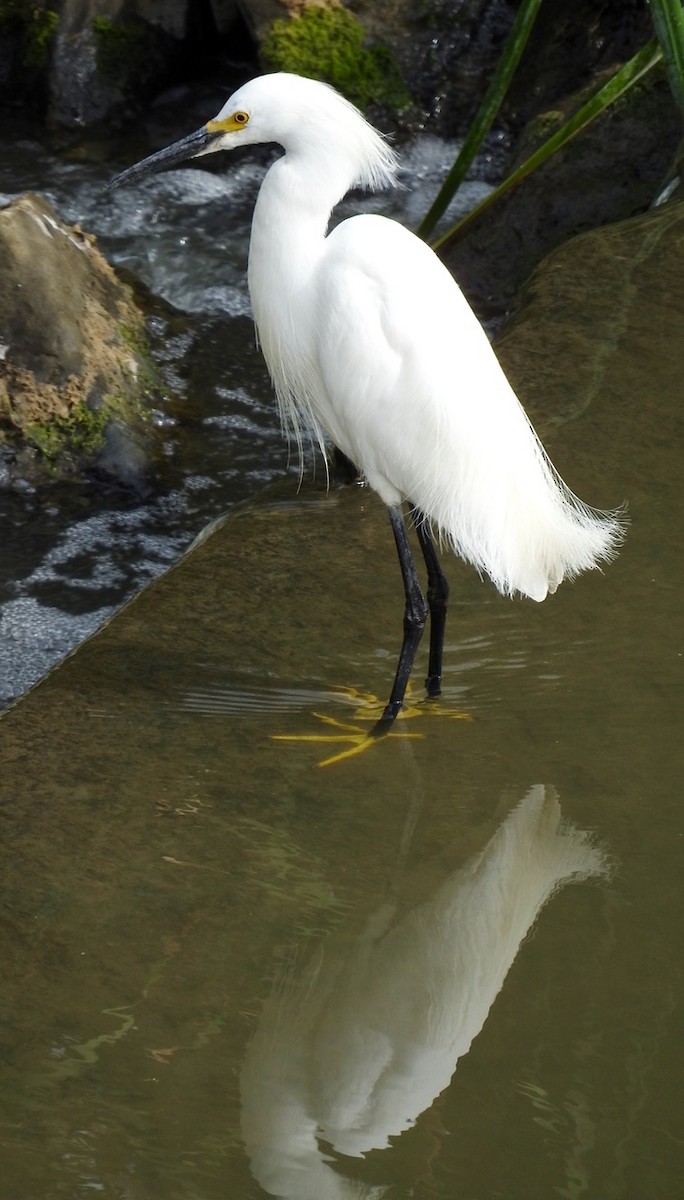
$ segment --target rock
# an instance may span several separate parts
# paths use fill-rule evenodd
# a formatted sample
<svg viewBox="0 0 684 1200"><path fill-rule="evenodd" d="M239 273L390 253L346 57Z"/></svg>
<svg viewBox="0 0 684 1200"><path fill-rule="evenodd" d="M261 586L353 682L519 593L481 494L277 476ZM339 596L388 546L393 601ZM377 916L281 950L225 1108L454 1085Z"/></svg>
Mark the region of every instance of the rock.
<svg viewBox="0 0 684 1200"><path fill-rule="evenodd" d="M497 340L497 353L543 436L567 422L586 416L599 404L612 404L614 437L623 436L619 421L647 426L662 464L669 458L671 478L679 478L675 463L681 443L682 419L678 397L681 390L680 348L684 323L684 277L679 266L684 238L684 201L678 201L627 220L574 237L543 260L515 301L514 311ZM668 410L661 427L668 431L661 443L655 411ZM645 469L638 484L647 488L654 477Z"/></svg>
<svg viewBox="0 0 684 1200"><path fill-rule="evenodd" d="M281 19L287 15L287 9L294 6L284 4L279 0L240 0L239 6L249 31L257 44L262 40L274 20Z"/></svg>
<svg viewBox="0 0 684 1200"><path fill-rule="evenodd" d="M222 36L230 32L241 12L244 14L245 5L238 0L209 0L213 20L218 34Z"/></svg>
<svg viewBox="0 0 684 1200"><path fill-rule="evenodd" d="M97 249L94 239L62 223L44 199L27 193L0 211L0 448L5 486L16 486L27 479L34 484L99 471L128 486L142 480L153 443L145 403L155 386L155 372L147 355L144 324L127 288L117 277Z"/></svg>
<svg viewBox="0 0 684 1200"><path fill-rule="evenodd" d="M120 0L111 0L103 14L99 5L78 0L66 0L57 28L49 70L50 118L56 124L69 128L91 125L116 115L135 99L135 106L168 79L186 29L188 0L170 0L165 4L152 5L142 0L127 6Z"/></svg>
<svg viewBox="0 0 684 1200"><path fill-rule="evenodd" d="M20 102L30 108L43 105L45 96L45 84L51 49L60 17L52 5L34 3L26 4L19 0L0 0L0 101Z"/></svg>
<svg viewBox="0 0 684 1200"><path fill-rule="evenodd" d="M445 137L462 136L486 89L514 15L507 0L363 0L354 0L353 9L371 41L377 41L387 46L394 57L414 103L411 124L418 127L429 124L430 131ZM406 122L402 112L402 129Z"/></svg>
<svg viewBox="0 0 684 1200"><path fill-rule="evenodd" d="M200 6L188 0L62 0L58 5L49 0L26 5L22 0L0 0L0 98L47 114L50 124L63 128L76 129L126 118L163 87L186 77L196 57L212 63L217 36L225 37L241 20L236 0L210 0Z"/></svg>
<svg viewBox="0 0 684 1200"><path fill-rule="evenodd" d="M479 217L462 236L446 247L442 256L481 315L496 316L505 312L514 295L543 257L564 241L587 230L631 217L649 208L661 191L681 138L681 119L664 77L652 74L514 189ZM585 92L559 103L553 110L535 119L522 135L510 164L512 170L572 115L586 99Z"/></svg>
<svg viewBox="0 0 684 1200"><path fill-rule="evenodd" d="M256 4L253 15L261 62L267 71L284 71L314 78L331 84L381 124L397 125L397 114L408 114L413 107L412 98L401 75L393 51L377 26L375 35L371 35L355 13L337 0L287 0L277 17L266 23L272 5Z"/></svg>

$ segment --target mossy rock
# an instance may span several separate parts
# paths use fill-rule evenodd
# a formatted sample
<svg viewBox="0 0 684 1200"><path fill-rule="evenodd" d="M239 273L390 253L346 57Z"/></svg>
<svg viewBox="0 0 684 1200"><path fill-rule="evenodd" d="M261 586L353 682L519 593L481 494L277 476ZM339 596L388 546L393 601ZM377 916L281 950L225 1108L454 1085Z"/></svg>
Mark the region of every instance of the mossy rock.
<svg viewBox="0 0 684 1200"><path fill-rule="evenodd" d="M47 64L51 44L58 26L59 18L58 12L46 5L26 3L26 0L0 0L0 35L15 33L19 35L22 48L20 58L23 67L32 73L44 69Z"/></svg>
<svg viewBox="0 0 684 1200"><path fill-rule="evenodd" d="M412 102L390 49L384 45L365 45L366 35L363 27L350 12L336 4L315 4L288 18L274 21L263 39L260 52L265 69L295 73L329 83L362 109L377 105L397 111L408 108Z"/></svg>
<svg viewBox="0 0 684 1200"><path fill-rule="evenodd" d="M102 78L126 91L130 86L146 86L148 81L163 73L165 58L172 48L168 35L141 20L115 21L103 16L97 16L92 19L92 30L95 42L97 66Z"/></svg>
<svg viewBox="0 0 684 1200"><path fill-rule="evenodd" d="M20 98L31 106L43 100L51 50L59 22L59 13L48 3L29 3L25 0L0 0L0 92L15 98Z"/></svg>
<svg viewBox="0 0 684 1200"><path fill-rule="evenodd" d="M149 418L150 402L159 391L156 371L147 347L144 321L128 289L116 276L99 252L92 237L62 223L44 199L25 194L0 211L0 273L5 284L0 299L0 328L4 331L0 377L0 448L4 464L13 463L11 478L35 484L79 477L97 472L138 487L157 439Z"/></svg>

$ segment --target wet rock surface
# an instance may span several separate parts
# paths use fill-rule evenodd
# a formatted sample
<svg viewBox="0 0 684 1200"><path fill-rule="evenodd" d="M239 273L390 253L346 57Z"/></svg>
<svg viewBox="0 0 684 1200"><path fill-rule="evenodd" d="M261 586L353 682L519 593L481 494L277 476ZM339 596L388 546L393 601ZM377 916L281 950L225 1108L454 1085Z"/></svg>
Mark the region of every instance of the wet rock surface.
<svg viewBox="0 0 684 1200"><path fill-rule="evenodd" d="M619 437L622 420L618 380L625 386L624 415L643 409L644 424L652 424L652 410L660 405L659 392L668 392L671 436L683 421L675 398L682 389L677 381L684 328L684 277L680 266L684 249L684 202L678 201L621 223L587 233L571 240L544 259L520 293L512 315L497 342L497 351L512 380L523 386L538 428L545 431L586 414L608 393L614 398L615 438Z"/></svg>

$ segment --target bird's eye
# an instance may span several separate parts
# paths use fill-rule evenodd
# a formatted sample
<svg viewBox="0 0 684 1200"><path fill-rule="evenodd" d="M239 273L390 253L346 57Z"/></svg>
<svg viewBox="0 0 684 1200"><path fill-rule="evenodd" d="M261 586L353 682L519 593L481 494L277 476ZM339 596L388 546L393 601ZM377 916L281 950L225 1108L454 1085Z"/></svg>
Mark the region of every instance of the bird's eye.
<svg viewBox="0 0 684 1200"><path fill-rule="evenodd" d="M249 115L243 111L238 111L233 114L233 121L238 125L243 125L247 123L249 119Z"/></svg>

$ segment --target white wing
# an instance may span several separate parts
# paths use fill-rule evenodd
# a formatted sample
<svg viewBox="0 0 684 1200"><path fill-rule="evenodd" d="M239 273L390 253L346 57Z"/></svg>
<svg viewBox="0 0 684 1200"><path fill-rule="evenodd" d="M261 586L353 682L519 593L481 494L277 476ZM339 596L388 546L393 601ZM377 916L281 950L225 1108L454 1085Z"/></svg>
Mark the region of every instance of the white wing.
<svg viewBox="0 0 684 1200"><path fill-rule="evenodd" d="M389 506L407 498L418 506L459 554L489 576L502 593L520 591L540 601L564 579L610 556L621 534L616 517L592 511L571 494L553 470L480 325L451 275L427 246L397 223L371 215L346 220L329 235L318 272L312 321L324 394L316 402L316 415L331 438L365 474L369 483Z"/></svg>

